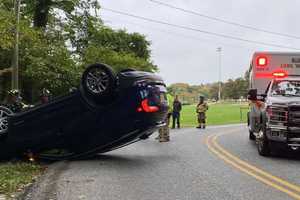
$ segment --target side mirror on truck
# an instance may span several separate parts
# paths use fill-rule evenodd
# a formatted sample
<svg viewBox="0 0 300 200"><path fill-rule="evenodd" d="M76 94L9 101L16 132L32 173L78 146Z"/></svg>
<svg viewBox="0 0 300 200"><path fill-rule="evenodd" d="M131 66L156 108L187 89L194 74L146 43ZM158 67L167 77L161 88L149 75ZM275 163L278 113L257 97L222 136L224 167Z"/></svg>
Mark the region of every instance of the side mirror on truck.
<svg viewBox="0 0 300 200"><path fill-rule="evenodd" d="M247 96L248 100L257 100L257 89L251 89L248 91L248 95Z"/></svg>

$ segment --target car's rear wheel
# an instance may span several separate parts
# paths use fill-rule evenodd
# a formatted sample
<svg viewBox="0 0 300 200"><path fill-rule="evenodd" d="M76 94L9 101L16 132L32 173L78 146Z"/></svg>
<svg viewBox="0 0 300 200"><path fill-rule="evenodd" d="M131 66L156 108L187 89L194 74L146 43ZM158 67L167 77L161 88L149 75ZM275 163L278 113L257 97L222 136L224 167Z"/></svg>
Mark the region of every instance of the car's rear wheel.
<svg viewBox="0 0 300 200"><path fill-rule="evenodd" d="M88 95L90 95L98 100L103 100L109 97L113 94L115 88L116 78L114 73L112 69L108 66L104 64L92 64L87 68L83 74L81 83L84 90Z"/></svg>
<svg viewBox="0 0 300 200"><path fill-rule="evenodd" d="M10 109L6 107L1 105L0 108L0 137L4 135L8 132L8 119L9 115L13 114L13 113Z"/></svg>

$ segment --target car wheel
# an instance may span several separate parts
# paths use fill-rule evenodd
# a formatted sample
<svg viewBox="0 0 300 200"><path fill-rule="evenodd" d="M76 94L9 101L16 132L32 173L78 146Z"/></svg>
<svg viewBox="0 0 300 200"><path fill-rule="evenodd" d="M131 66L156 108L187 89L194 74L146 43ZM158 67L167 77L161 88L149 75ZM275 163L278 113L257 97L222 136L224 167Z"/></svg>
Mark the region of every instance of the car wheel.
<svg viewBox="0 0 300 200"><path fill-rule="evenodd" d="M1 136L7 133L8 131L8 116L14 113L8 108L4 106L0 106L0 136Z"/></svg>
<svg viewBox="0 0 300 200"><path fill-rule="evenodd" d="M108 66L104 64L92 64L87 68L83 74L82 79L82 83L81 83L84 90L86 92L94 97L102 99L106 98L112 95L113 91L114 91L116 79L113 70Z"/></svg>
<svg viewBox="0 0 300 200"><path fill-rule="evenodd" d="M257 139L256 137L258 151L259 155L264 156L269 156L271 152L270 150L269 143L266 136L265 131L263 128L259 133Z"/></svg>

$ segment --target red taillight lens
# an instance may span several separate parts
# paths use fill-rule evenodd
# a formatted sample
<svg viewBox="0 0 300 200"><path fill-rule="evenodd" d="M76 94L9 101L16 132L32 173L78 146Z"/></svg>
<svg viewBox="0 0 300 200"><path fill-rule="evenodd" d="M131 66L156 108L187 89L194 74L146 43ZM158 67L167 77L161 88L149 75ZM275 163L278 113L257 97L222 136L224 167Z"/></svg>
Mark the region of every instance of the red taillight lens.
<svg viewBox="0 0 300 200"><path fill-rule="evenodd" d="M136 110L139 112L144 112L142 111L149 113L155 112L159 111L159 107L155 106L151 106L149 105L149 101L148 99L144 99L141 103L141 107L140 107Z"/></svg>
<svg viewBox="0 0 300 200"><path fill-rule="evenodd" d="M257 57L257 66L259 67L263 67L267 65L268 63L268 61L266 57L264 56L261 56Z"/></svg>

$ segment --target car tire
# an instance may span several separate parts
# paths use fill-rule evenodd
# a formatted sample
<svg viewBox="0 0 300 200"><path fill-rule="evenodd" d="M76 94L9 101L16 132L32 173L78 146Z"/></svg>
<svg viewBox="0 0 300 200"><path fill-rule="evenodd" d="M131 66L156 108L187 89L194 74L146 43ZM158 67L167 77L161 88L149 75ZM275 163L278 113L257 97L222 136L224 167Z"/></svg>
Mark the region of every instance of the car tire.
<svg viewBox="0 0 300 200"><path fill-rule="evenodd" d="M256 139L257 143L257 147L259 155L263 156L267 156L266 157L270 155L271 153L271 152L268 139L267 140L265 129L263 128L259 133L257 138Z"/></svg>
<svg viewBox="0 0 300 200"><path fill-rule="evenodd" d="M8 130L8 116L14 113L7 107L3 105L0 105L0 137L6 134L7 134Z"/></svg>
<svg viewBox="0 0 300 200"><path fill-rule="evenodd" d="M115 87L116 83L116 77L112 69L108 66L104 64L100 64L96 63L89 66L87 68L84 72L82 76L82 79L81 84L83 89L85 93L93 97L97 100L104 100L110 97L111 97L114 92Z"/></svg>

